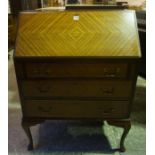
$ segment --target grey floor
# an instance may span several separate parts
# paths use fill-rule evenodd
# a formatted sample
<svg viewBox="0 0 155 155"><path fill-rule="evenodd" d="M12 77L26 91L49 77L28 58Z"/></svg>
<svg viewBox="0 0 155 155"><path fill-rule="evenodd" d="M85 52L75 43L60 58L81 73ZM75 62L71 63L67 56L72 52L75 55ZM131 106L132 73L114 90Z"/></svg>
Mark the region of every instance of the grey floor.
<svg viewBox="0 0 155 155"><path fill-rule="evenodd" d="M30 152L26 149L28 141L26 136L20 124L21 120L21 110L18 93L12 57L12 55L8 63L9 69L9 94L8 98L9 102L9 133L8 137L9 143L8 147L10 155L106 155L110 154L115 155L146 155L146 149L145 147L146 143L145 114L146 100L146 88L145 79L138 77L137 84L136 93L131 116L132 123L132 127L126 139L125 144L127 150L124 154L113 150L119 146L119 141L122 130L121 128L110 126L105 122L104 125L99 124L91 125L87 122L65 121L57 121L55 120L51 121L47 121L41 125L37 125L31 128L34 141L34 150Z"/></svg>

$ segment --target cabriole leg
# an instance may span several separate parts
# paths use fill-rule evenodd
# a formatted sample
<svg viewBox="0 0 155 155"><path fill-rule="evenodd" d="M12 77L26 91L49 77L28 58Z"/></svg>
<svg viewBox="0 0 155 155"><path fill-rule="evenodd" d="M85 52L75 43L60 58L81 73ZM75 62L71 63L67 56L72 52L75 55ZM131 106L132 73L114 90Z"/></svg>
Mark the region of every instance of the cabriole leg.
<svg viewBox="0 0 155 155"><path fill-rule="evenodd" d="M122 136L121 135L120 146L119 151L121 152L125 152L125 150L126 150L124 145L125 139L131 127L131 123L130 120L107 120L107 121L109 125L113 125L118 127L122 127L124 130Z"/></svg>
<svg viewBox="0 0 155 155"><path fill-rule="evenodd" d="M31 133L30 128L31 125L28 123L22 121L22 126L28 138L29 142L28 146L28 150L33 150L33 141Z"/></svg>

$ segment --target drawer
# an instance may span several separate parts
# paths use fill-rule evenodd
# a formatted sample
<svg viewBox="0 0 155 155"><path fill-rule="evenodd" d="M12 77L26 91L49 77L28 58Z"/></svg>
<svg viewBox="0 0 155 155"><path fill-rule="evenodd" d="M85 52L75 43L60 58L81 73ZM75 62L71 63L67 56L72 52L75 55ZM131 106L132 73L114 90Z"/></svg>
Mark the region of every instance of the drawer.
<svg viewBox="0 0 155 155"><path fill-rule="evenodd" d="M70 61L66 62L62 62L44 63L26 63L25 65L25 69L27 78L43 78L66 77L95 77L114 78L126 78L127 76L128 68L128 64L126 63L104 63L103 61L101 62L85 62Z"/></svg>
<svg viewBox="0 0 155 155"><path fill-rule="evenodd" d="M24 106L25 116L28 117L40 117L45 118L43 117L63 118L124 118L128 116L128 110L129 102L127 101L88 101L62 100L27 100L29 101L25 101Z"/></svg>
<svg viewBox="0 0 155 155"><path fill-rule="evenodd" d="M35 81L31 80L29 81L25 81L21 82L22 90L24 97L60 97L73 97L71 98L78 97L95 97L114 98L126 98L130 97L131 91L131 82L129 81L113 81L93 80L53 80L43 81L37 80Z"/></svg>

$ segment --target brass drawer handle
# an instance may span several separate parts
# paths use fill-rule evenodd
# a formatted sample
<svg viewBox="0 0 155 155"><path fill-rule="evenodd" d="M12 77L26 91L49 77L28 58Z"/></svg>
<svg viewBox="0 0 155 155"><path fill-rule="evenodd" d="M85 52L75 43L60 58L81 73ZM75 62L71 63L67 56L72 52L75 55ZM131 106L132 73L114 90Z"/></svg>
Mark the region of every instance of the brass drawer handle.
<svg viewBox="0 0 155 155"><path fill-rule="evenodd" d="M117 76L120 70L120 68L111 69L107 68L104 68L104 76L106 77L113 78Z"/></svg>
<svg viewBox="0 0 155 155"><path fill-rule="evenodd" d="M32 74L40 76L49 76L51 73L51 68L49 68L49 64L43 63L39 64L40 65L36 64L35 64L31 66L30 65L30 69L32 66Z"/></svg>
<svg viewBox="0 0 155 155"><path fill-rule="evenodd" d="M51 112L52 108L53 107L45 107L47 108L39 106L38 109L38 110L42 112L47 113Z"/></svg>
<svg viewBox="0 0 155 155"><path fill-rule="evenodd" d="M104 76L108 78L112 78L116 77L116 73L108 73L104 75Z"/></svg>
<svg viewBox="0 0 155 155"><path fill-rule="evenodd" d="M33 70L33 73L36 75L41 75L39 76L43 75L41 76L45 75L43 76L49 76L50 74L50 70L41 70L37 69L39 70Z"/></svg>
<svg viewBox="0 0 155 155"><path fill-rule="evenodd" d="M49 92L50 88L50 86L39 86L38 89L40 93L45 93Z"/></svg>
<svg viewBox="0 0 155 155"><path fill-rule="evenodd" d="M110 114L116 110L113 108L105 109L99 108L98 110L104 114L106 114L104 115Z"/></svg>
<svg viewBox="0 0 155 155"><path fill-rule="evenodd" d="M39 74L41 72L38 70L33 70L32 72L35 74Z"/></svg>
<svg viewBox="0 0 155 155"><path fill-rule="evenodd" d="M108 89L101 88L101 92L106 95L113 95L114 91L114 88L106 88Z"/></svg>

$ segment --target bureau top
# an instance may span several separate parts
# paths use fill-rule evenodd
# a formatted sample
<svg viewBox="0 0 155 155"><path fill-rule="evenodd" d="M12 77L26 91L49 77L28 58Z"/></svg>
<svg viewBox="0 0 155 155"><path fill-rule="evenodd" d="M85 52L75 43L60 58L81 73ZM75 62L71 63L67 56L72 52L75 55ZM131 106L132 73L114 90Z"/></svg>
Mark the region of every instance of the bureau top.
<svg viewBox="0 0 155 155"><path fill-rule="evenodd" d="M38 56L51 56L55 57L66 56L72 57L79 56L112 57L140 57L139 38L138 39L137 25L134 11L124 10L103 11L95 10L91 10L87 11L64 11L42 12L24 12L20 14L19 21L17 37L16 42L16 49L15 56L25 57Z"/></svg>

